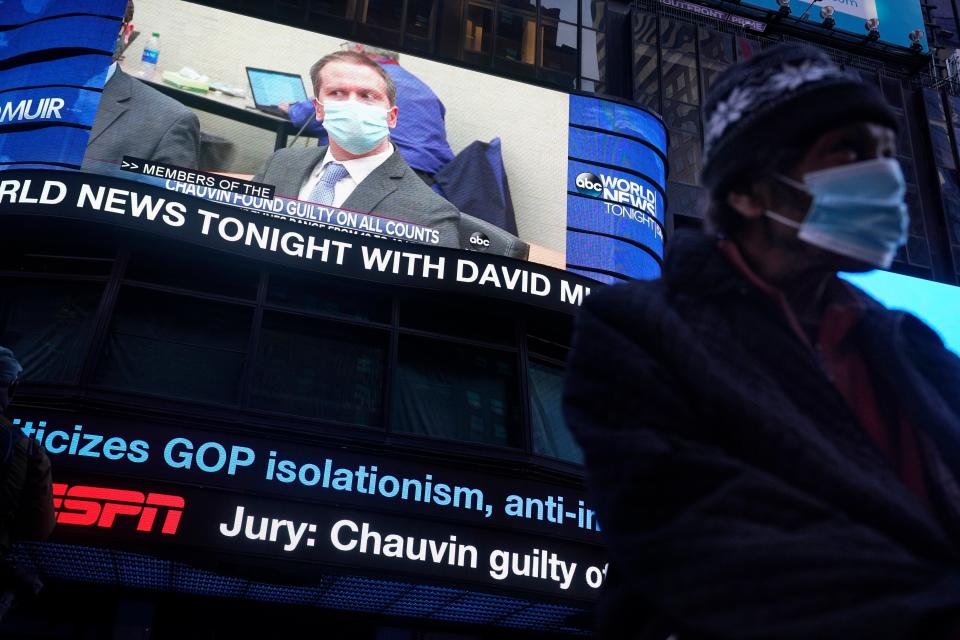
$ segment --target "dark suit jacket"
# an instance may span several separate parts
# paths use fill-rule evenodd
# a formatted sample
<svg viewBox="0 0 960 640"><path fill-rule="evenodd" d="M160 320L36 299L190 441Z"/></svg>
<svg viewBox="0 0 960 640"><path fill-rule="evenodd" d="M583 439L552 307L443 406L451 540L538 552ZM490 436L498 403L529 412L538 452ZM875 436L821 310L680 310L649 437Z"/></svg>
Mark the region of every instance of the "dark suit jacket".
<svg viewBox="0 0 960 640"><path fill-rule="evenodd" d="M403 159L399 152L395 151L389 158L362 181L340 207L344 209L400 219L438 230L440 235L440 246L459 247L459 211L451 204L431 190ZM318 162L322 159L327 150L327 146L281 149L271 156L253 181L274 185L277 195L296 199L302 185Z"/></svg>
<svg viewBox="0 0 960 640"><path fill-rule="evenodd" d="M936 513L929 512L907 488L820 367L816 356L793 333L774 302L741 275L703 234L676 234L660 280L600 288L586 300L577 322L565 391L566 421L583 448L592 492L611 556L601 610L607 637L636 638L645 606L681 638L782 639L934 639L939 624L960 622L960 497L955 480L960 477L960 362L918 318L872 303L851 336L882 380L881 392L895 398L928 444L925 454Z"/></svg>
<svg viewBox="0 0 960 640"><path fill-rule="evenodd" d="M200 135L198 118L192 111L175 100L117 69L105 86L91 132L82 167L86 170L102 170L116 168L124 155L190 168L198 168Z"/></svg>

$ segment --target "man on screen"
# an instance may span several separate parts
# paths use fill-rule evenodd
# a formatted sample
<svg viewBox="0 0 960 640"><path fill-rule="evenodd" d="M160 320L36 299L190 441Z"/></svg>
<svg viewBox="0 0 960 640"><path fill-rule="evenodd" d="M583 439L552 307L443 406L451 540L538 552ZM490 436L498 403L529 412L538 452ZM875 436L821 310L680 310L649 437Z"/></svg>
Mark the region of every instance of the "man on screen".
<svg viewBox="0 0 960 640"><path fill-rule="evenodd" d="M329 146L281 149L271 156L254 180L274 185L277 195L360 212L399 218L438 230L442 246L459 247L458 228L460 213L455 207L431 190L416 174L390 140L389 131L396 126L398 113L395 84L379 65L358 52L342 51L326 55L311 68L316 116L322 122L329 135Z"/></svg>
<svg viewBox="0 0 960 640"><path fill-rule="evenodd" d="M133 17L134 7L132 0L127 6L112 64L111 64L90 135L82 168L89 171L103 171L117 168L124 155L155 161L192 169L198 167L200 138L198 118L190 109L119 69L118 60L123 50L123 36Z"/></svg>
<svg viewBox="0 0 960 640"><path fill-rule="evenodd" d="M405 160L428 184L432 184L434 175L455 157L447 139L445 125L445 106L429 86L399 64L399 56L396 52L359 43L347 42L341 45L344 49L365 55L380 66L392 79L397 88L397 106L404 114L391 134L391 139ZM327 133L317 118L312 99L291 104L281 103L278 107L286 112L292 124L299 129L305 126L306 133L317 137L321 145L328 143Z"/></svg>

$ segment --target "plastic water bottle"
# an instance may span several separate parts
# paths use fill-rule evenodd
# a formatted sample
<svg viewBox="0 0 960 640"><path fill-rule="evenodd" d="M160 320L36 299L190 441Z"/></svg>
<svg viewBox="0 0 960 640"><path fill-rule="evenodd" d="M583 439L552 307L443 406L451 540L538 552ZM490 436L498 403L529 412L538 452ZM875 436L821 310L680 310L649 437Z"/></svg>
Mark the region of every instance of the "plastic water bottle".
<svg viewBox="0 0 960 640"><path fill-rule="evenodd" d="M159 36L159 32L153 32L151 37L144 47L140 67L136 75L141 78L151 80L155 77L158 62L160 45Z"/></svg>

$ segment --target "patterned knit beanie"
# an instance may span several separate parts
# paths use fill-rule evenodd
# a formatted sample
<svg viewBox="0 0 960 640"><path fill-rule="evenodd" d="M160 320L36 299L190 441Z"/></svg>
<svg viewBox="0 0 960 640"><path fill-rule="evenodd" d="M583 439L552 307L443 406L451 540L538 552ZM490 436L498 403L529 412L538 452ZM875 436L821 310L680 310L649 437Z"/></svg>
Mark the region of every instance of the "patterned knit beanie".
<svg viewBox="0 0 960 640"><path fill-rule="evenodd" d="M806 45L781 44L761 52L744 62L730 67L719 76L706 97L704 108L704 162L700 182L712 191L725 187L730 180L757 169L758 156L798 141L813 140L819 133L857 121L869 122L898 128L895 116L877 89L863 82L853 73L843 71L821 51Z"/></svg>

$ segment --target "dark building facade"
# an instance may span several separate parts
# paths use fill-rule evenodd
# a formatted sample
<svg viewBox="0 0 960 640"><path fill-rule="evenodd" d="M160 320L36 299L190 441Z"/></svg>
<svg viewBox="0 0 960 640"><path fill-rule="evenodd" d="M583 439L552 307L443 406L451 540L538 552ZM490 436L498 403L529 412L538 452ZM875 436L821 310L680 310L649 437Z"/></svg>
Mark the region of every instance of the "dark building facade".
<svg viewBox="0 0 960 640"><path fill-rule="evenodd" d="M38 427L109 432L128 443L135 437L166 440L164 455L179 465L186 447L174 435L199 443L237 440L240 478L245 447L264 459L306 457L405 469L412 484L443 477L473 478L503 502L519 495L522 515L481 518L475 534L492 545L535 555L516 531L579 555L581 569L603 555L584 491L579 451L562 423L559 398L574 312L484 296L314 274L123 229L75 222L12 218L0 225L0 343L14 348L30 371L13 415ZM666 243L674 229L699 225L704 193L700 185L703 98L718 72L775 42L810 41L881 89L901 118L898 158L907 177L912 218L909 242L898 256L894 271L954 285L960 284L960 83L949 79L947 63L960 34L960 14L955 5L922 3L930 55L835 33L722 2L701 4L765 23L763 33L711 14L653 0L210 0L201 4L556 89L616 98L660 113L669 131ZM243 548L218 554L202 535L190 544L172 544L160 530L138 540L127 529L109 552L99 548L96 536L17 548L16 558L48 579L47 593L4 623L10 637L267 637L324 630L329 637L385 640L564 637L591 634L591 596L529 587L524 582L475 582L367 562L289 562L283 552L261 555ZM396 523L405 535L466 526L459 516L422 518L415 504L390 502L391 484L382 485L373 505L342 492L317 519L341 510ZM188 479L154 486L223 519L244 495L214 471L192 468ZM134 471L110 472L87 459L59 478L65 501L73 488L106 485L125 491ZM553 496L566 496L574 524L553 527ZM307 493L285 501L277 517L304 513ZM291 485L313 482L301 463ZM273 485L250 483L249 490L278 496Z"/></svg>

